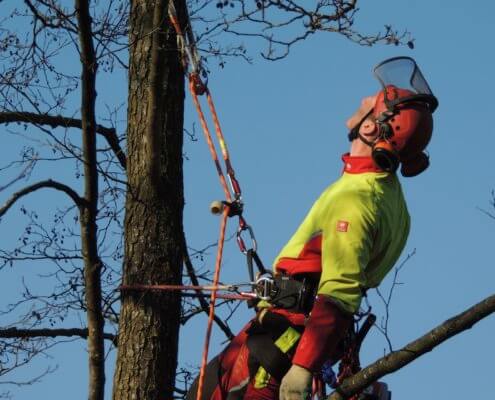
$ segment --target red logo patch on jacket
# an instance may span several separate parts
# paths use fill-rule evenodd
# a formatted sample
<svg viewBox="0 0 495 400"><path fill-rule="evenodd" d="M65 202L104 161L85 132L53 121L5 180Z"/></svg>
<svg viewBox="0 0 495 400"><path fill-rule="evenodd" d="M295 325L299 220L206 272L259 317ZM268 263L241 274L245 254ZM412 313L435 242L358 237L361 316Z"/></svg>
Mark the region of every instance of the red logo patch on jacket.
<svg viewBox="0 0 495 400"><path fill-rule="evenodd" d="M340 232L346 232L348 231L349 223L348 221L339 220L337 223L337 231Z"/></svg>

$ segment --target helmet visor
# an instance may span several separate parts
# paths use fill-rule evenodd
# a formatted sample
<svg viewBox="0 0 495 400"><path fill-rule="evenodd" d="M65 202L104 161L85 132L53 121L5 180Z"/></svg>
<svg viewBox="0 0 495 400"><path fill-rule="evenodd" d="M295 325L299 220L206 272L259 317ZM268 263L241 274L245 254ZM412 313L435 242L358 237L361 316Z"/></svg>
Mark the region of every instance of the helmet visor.
<svg viewBox="0 0 495 400"><path fill-rule="evenodd" d="M417 95L407 99L407 101L413 100L426 102L429 106L432 113L438 105L438 101L432 92L427 82L416 63L411 57L395 57L384 61L377 65L373 71L375 76L381 84L384 90L390 85L411 91Z"/></svg>

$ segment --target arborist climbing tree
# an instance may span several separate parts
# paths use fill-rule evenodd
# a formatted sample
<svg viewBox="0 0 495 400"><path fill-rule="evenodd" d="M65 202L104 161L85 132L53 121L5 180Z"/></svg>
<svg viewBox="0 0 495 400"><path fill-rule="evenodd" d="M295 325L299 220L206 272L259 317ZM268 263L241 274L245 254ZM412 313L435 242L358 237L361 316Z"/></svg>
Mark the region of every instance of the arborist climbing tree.
<svg viewBox="0 0 495 400"><path fill-rule="evenodd" d="M203 80L205 76L190 23L182 27L172 1L168 6L168 17L177 34L183 70L187 72L190 90L212 158L225 194L225 201L214 203L212 210L222 215L213 282L210 287L174 285L123 284L122 291L179 290L183 295L204 296L202 290L211 291L208 322L200 374L186 397L190 400L278 399L287 400L309 398L313 393L324 394L322 380L339 390L339 384L360 368L356 358L361 334L352 333L354 315L359 314L361 300L367 289L378 285L397 260L405 244L409 230L409 218L396 172L400 165L403 176L416 176L428 167L428 157L423 152L432 134L432 114L438 104L413 59L404 57L388 60L374 69L383 89L375 95L364 99L361 106L348 122L351 151L343 157L345 164L342 178L325 190L312 208L300 227L282 250L273 265L273 272L267 271L256 253L257 246L253 231L243 216L244 205L240 185L236 177L210 90ZM222 297L250 301L258 313L232 341L222 353L207 364L209 345L217 298ZM220 271L227 220L231 217L238 217L237 239L240 249L247 257L252 291L240 293L238 285L219 285ZM201 95L205 97L220 151L219 157L200 100ZM341 371L337 378L330 367L342 358ZM236 294L219 294L219 290L236 291ZM259 274L254 277L253 265L258 266ZM244 239L247 235L250 241L247 245ZM187 294L188 289L196 292Z"/></svg>
<svg viewBox="0 0 495 400"><path fill-rule="evenodd" d="M419 175L429 166L429 159L424 151L431 138L433 127L432 115L438 103L414 60L407 57L398 57L384 61L373 70L382 87L379 92L363 99L359 108L347 121L351 151L342 157L344 164L342 176L320 195L299 227L281 251L273 265L273 274L265 272L258 276L256 290L258 294L257 314L219 355L210 361L190 390L187 400L262 399L300 400L309 398L314 391L313 377L322 377L338 389L339 378L333 377L331 368L345 353L345 343L367 290L378 286L400 256L408 237L410 220L397 171L407 178Z"/></svg>

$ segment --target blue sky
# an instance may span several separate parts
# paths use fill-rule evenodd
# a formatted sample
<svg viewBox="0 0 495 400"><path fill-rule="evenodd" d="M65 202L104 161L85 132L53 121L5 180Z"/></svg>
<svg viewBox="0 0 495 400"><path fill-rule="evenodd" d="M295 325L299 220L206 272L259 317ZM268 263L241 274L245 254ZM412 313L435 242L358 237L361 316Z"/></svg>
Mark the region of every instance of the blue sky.
<svg viewBox="0 0 495 400"><path fill-rule="evenodd" d="M494 132L492 123L495 61L492 49L494 3L488 2L479 8L462 1L380 1L362 3L356 26L374 32L388 22L411 31L415 40L415 49L391 46L359 47L336 35L322 33L295 47L287 59L274 63L256 59L252 66L238 60L228 62L225 69L211 68L210 87L217 105L234 166L244 193L246 218L253 225L263 260L269 264L297 226L321 191L341 174L340 156L348 147L344 122L359 104L361 97L375 93L380 88L371 73L372 66L388 57L406 54L416 59L441 104L435 114L435 131L430 147L431 167L425 174L413 179L402 179L412 220L412 230L402 258L416 250L400 274L401 285L394 293L389 331L395 348L399 348L445 320L493 293L495 279L493 245L495 222L480 210L490 210L491 189L495 189L495 174L493 166ZM492 391L491 379L495 349L492 344L495 321L490 317L394 374L385 378L396 398L407 400L422 398L459 399L489 396ZM186 191L185 225L190 247L201 248L216 240L219 220L208 212L209 202L222 198L222 192L188 97L185 128L196 126L198 142L186 141L185 183ZM78 342L61 346L52 352L53 360L41 359L33 369L58 364L59 370L34 387L9 388L18 400L40 397L83 399L87 397L85 343ZM180 358L182 364L199 365L206 318L198 317L182 329ZM222 273L223 282L247 281L245 261L232 240L227 244ZM364 343L361 360L364 366L382 355L387 344L375 330ZM100 78L99 105L113 93L125 91L126 84ZM16 287L12 280L33 272L26 266L22 271L10 272L1 282L2 302L8 302L7 287ZM2 221L2 238L7 239L6 226L18 237L26 222L13 215ZM239 329L253 314L242 305L237 315L229 321L234 330ZM215 329L211 349L212 356L223 347L225 338ZM40 194L31 202L57 203L61 197L52 193ZM8 140L0 150L4 161L20 144ZM38 174L58 178L61 170L45 169ZM371 304L378 315L382 313L379 300L371 296ZM109 394L113 371L111 354L107 374ZM212 269L214 254L212 250L204 265ZM236 222L232 219L228 231L234 232ZM8 197L5 192L0 194L1 203ZM384 290L391 284L385 280Z"/></svg>

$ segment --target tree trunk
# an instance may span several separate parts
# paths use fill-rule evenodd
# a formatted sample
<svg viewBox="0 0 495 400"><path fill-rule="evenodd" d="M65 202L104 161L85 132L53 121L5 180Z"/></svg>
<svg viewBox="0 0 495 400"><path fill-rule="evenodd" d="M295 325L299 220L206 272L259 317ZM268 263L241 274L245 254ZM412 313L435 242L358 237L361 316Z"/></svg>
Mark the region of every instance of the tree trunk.
<svg viewBox="0 0 495 400"><path fill-rule="evenodd" d="M97 63L93 43L88 0L75 0L75 9L77 14L82 71L81 76L81 118L84 170L85 205L81 209L81 239L84 264L85 297L87 312L88 336L89 379L88 400L103 400L105 380L104 323L102 311L101 278L101 262L98 254L97 225L96 221L98 206L98 180L96 142L96 122L95 111L96 91L95 87L96 79Z"/></svg>
<svg viewBox="0 0 495 400"><path fill-rule="evenodd" d="M177 50L176 37L169 24L167 14L168 2L163 0L136 0L131 2L128 128L128 156L127 169L129 186L126 201L125 238L125 255L123 269L123 284L131 286L135 284L180 284L182 261L182 222L183 200L182 151L184 87L184 77ZM180 296L174 292L137 292L127 291L122 293L122 297L117 364L114 379L113 399L151 399L172 399L177 359L180 306Z"/></svg>

